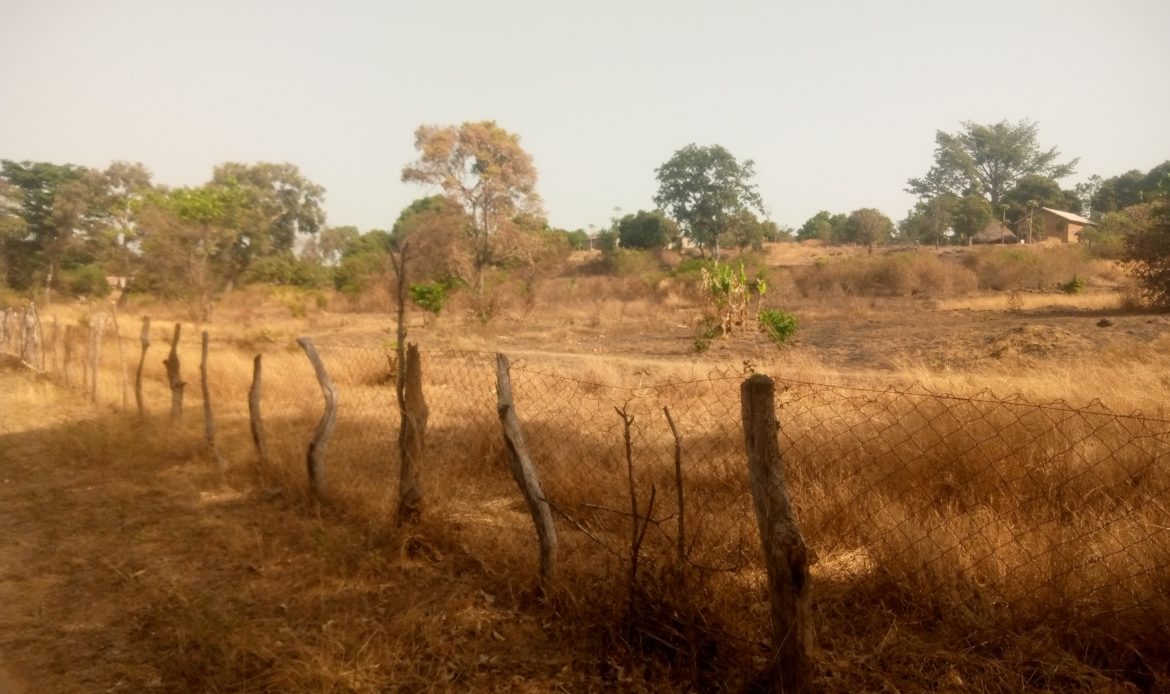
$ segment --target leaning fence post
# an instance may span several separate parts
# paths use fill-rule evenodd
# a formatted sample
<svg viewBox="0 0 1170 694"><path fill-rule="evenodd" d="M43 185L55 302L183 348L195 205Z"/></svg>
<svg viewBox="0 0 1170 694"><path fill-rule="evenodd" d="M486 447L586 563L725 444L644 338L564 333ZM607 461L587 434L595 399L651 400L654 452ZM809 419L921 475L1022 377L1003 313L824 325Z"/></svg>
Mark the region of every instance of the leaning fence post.
<svg viewBox="0 0 1170 694"><path fill-rule="evenodd" d="M145 417L145 410L142 392L142 380L147 350L150 345L150 316L144 316L140 335L141 351L140 361L137 370L135 380L135 394L138 413L140 418Z"/></svg>
<svg viewBox="0 0 1170 694"><path fill-rule="evenodd" d="M775 414L774 381L763 374L755 374L741 384L742 415L752 495L761 538L768 579L774 654L770 665L761 675L768 687L776 691L799 692L808 690L811 684L811 654L814 638L811 610L811 587L808 570L807 548L797 526L790 501L777 439L778 426Z"/></svg>
<svg viewBox="0 0 1170 694"><path fill-rule="evenodd" d="M497 379L498 413L503 430L510 470L523 495L537 530L540 546L540 588L546 598L551 595L555 573L557 539L550 508L534 465L525 446L514 404L511 387L509 361L503 353L497 353Z"/></svg>
<svg viewBox="0 0 1170 694"><path fill-rule="evenodd" d="M401 422L399 434L400 468L399 499L397 514L398 525L419 523L423 509L423 494L420 476L420 469L425 451L425 439L429 412L423 393L421 359L417 344L411 343L407 346L405 362L401 367L401 385L399 396Z"/></svg>
<svg viewBox="0 0 1170 694"><path fill-rule="evenodd" d="M336 418L337 390L330 378L311 340L307 337L300 337L297 341L312 364L325 399L325 408L308 448L307 461L310 489L315 497L320 498L325 492L325 458L326 448L334 429Z"/></svg>
<svg viewBox="0 0 1170 694"><path fill-rule="evenodd" d="M169 353L167 359L163 361L172 393L171 419L176 420L181 419L182 411L183 390L186 384L181 378L180 367L180 362L177 352L177 346L180 338L181 328L181 323L175 324Z"/></svg>
<svg viewBox="0 0 1170 694"><path fill-rule="evenodd" d="M249 392L248 402L251 434L261 463L268 462L266 440L263 428L261 413L262 379L262 354L257 354L254 359L253 375L252 382Z"/></svg>

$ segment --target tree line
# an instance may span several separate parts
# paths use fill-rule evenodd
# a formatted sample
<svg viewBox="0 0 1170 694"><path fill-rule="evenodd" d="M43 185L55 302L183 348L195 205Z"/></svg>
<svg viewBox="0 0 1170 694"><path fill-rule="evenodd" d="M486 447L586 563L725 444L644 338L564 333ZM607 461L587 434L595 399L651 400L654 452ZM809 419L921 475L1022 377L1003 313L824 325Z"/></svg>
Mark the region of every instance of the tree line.
<svg viewBox="0 0 1170 694"><path fill-rule="evenodd" d="M898 225L876 208L860 208L848 214L820 211L794 232L767 219L751 159L739 160L721 145L682 147L654 171L658 185L653 208L613 218L599 234L550 227L537 190L537 168L518 137L489 120L448 126L421 125L414 135L417 158L403 166L401 180L438 191L408 205L389 231L327 226L323 206L325 191L291 164L227 162L214 168L210 180L199 186L173 188L156 184L144 165L116 161L104 170L40 162L0 161L0 279L8 289L25 294L104 296L112 277L132 290L186 302L199 319L208 320L217 296L247 282L267 282L361 292L390 273L390 255L410 249L415 292L440 304L444 293L459 286L468 290L479 315L490 313L488 287L499 273L518 273L529 283L564 261L571 250L593 246L604 251L691 246L702 255L718 256L723 248L760 248L764 242L812 239L874 247L889 241L937 245L967 242L994 219L1017 224L1041 206L1087 214L1101 222L1085 236L1097 248L1132 260L1137 236L1161 221L1170 160L1146 173L1132 171L1106 180L1096 176L1068 191L1058 182L1074 173L1077 159L1063 161L1057 148L1041 148L1037 123L964 124L956 133L938 132L932 165L925 175L908 180L906 190L919 196L916 205Z"/></svg>

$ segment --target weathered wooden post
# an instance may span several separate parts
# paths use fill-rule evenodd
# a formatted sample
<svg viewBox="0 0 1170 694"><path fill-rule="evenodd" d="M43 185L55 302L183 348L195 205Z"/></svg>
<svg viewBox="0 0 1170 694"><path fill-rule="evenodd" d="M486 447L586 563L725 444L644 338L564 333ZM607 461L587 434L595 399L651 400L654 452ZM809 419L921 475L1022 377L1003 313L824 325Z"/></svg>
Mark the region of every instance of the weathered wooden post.
<svg viewBox="0 0 1170 694"><path fill-rule="evenodd" d="M812 669L811 656L814 640L814 631L811 613L811 585L809 576L807 549L793 514L777 439L778 426L775 414L774 381L765 375L755 374L741 384L742 415L752 495L761 538L768 579L774 654L769 667L761 674L759 683L777 692L804 692L811 688Z"/></svg>
<svg viewBox="0 0 1170 694"><path fill-rule="evenodd" d="M144 315L140 334L141 354L136 374L134 387L137 407L139 416L141 418L145 417L145 410L142 392L142 380L147 351L150 345L150 317Z"/></svg>
<svg viewBox="0 0 1170 694"><path fill-rule="evenodd" d="M514 404L510 379L510 366L507 357L501 353L497 353L497 379L498 413L502 426L510 470L523 495L537 530L540 546L540 589L545 598L551 596L555 575L557 540L550 507L547 501L535 467L525 446Z"/></svg>
<svg viewBox="0 0 1170 694"><path fill-rule="evenodd" d="M412 343L407 347L405 362L400 369L398 396L401 417L399 435L400 467L399 500L397 512L397 525L418 523L421 519L424 503L420 472L425 452L425 441L429 412L423 393L421 359L417 344Z"/></svg>
<svg viewBox="0 0 1170 694"><path fill-rule="evenodd" d="M251 435L261 463L266 463L268 459L266 440L263 428L261 412L262 382L262 354L257 354L254 359L253 376L248 399Z"/></svg>
<svg viewBox="0 0 1170 694"><path fill-rule="evenodd" d="M68 324L65 326L63 339L64 343L62 370L62 378L67 385L69 383L70 373L70 366L73 358L74 332L75 326Z"/></svg>
<svg viewBox="0 0 1170 694"><path fill-rule="evenodd" d="M172 393L171 418L176 421L182 418L182 410L183 393L186 383L181 379L180 362L177 352L177 347L181 332L181 323L175 323L169 354L167 358L163 363L166 369L168 380Z"/></svg>
<svg viewBox="0 0 1170 694"><path fill-rule="evenodd" d="M210 451L215 457L220 467L226 467L226 462L218 450L215 441L215 427L210 396L208 371L209 335L208 331L202 331L201 338L201 355L200 370L201 390L205 428L205 439Z"/></svg>
<svg viewBox="0 0 1170 694"><path fill-rule="evenodd" d="M297 340L313 367L324 396L325 408L308 448L307 461L310 489L314 497L321 498L325 491L325 458L326 448L334 430L336 420L337 390L330 378L311 340L307 337L302 337Z"/></svg>
<svg viewBox="0 0 1170 694"><path fill-rule="evenodd" d="M89 367L91 390L91 400L96 403L98 399L98 388L100 357L102 342L107 316L103 313L91 314L90 325Z"/></svg>
<svg viewBox="0 0 1170 694"><path fill-rule="evenodd" d="M47 369L54 372L57 368L57 358L59 334L59 329L58 318L54 315L52 323L49 342L46 348L49 364Z"/></svg>
<svg viewBox="0 0 1170 694"><path fill-rule="evenodd" d="M115 301L111 301L110 305L120 367L120 381L122 408L123 413L128 409L128 380L126 360L117 316L117 309Z"/></svg>

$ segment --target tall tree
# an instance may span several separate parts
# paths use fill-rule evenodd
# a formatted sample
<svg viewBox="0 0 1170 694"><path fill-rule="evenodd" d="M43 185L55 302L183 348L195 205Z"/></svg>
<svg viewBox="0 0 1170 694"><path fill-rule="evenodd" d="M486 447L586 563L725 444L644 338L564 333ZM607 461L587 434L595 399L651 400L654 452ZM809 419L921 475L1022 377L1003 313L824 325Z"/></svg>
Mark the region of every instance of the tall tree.
<svg viewBox="0 0 1170 694"><path fill-rule="evenodd" d="M210 185L224 190L224 200L233 201L233 205L225 210L224 224L236 232L230 246L221 252L227 274L227 289L233 287L257 258L280 255L291 255L298 235L315 234L325 225L325 215L322 207L325 189L309 180L291 163L262 163L248 164L229 162L216 166Z"/></svg>
<svg viewBox="0 0 1170 694"><path fill-rule="evenodd" d="M957 133L937 132L933 166L924 177L908 179L906 191L927 199L946 192L960 196L978 194L986 196L993 206L1023 177L1032 174L1059 180L1074 173L1077 159L1062 163L1058 162L1060 155L1056 147L1043 151L1038 143L1039 124L1024 119L1016 124L1007 121L986 125L965 121Z"/></svg>
<svg viewBox="0 0 1170 694"><path fill-rule="evenodd" d="M867 247L868 253L872 254L875 246L885 242L894 231L894 224L886 215L874 208L860 208L849 215L847 228L850 241Z"/></svg>
<svg viewBox="0 0 1170 694"><path fill-rule="evenodd" d="M720 236L726 231L734 216L742 211L754 210L763 213L762 201L752 180L755 174L754 163L751 159L740 162L727 150L719 145L701 147L692 143L679 150L666 162L656 170L659 189L653 201L678 221L685 235L703 251L710 249L718 256Z"/></svg>
<svg viewBox="0 0 1170 694"><path fill-rule="evenodd" d="M60 259L72 241L84 212L85 187L77 183L88 171L82 167L38 162L2 160L0 164L0 181L4 181L5 207L22 220L18 233L12 233L6 240L4 251L8 281L13 288L21 290L28 289L40 278L47 293L57 279ZM57 196L65 188L65 195Z"/></svg>
<svg viewBox="0 0 1170 694"><path fill-rule="evenodd" d="M530 155L521 147L519 137L498 126L494 121L464 122L461 126L420 126L415 133L415 147L420 158L402 168L402 181L439 186L447 197L460 206L471 220L474 251L472 284L478 314L485 318L484 275L487 268L496 261L493 252L492 236L512 225L512 220L521 213L539 214L540 201L536 191L537 171Z"/></svg>
<svg viewBox="0 0 1170 694"><path fill-rule="evenodd" d="M1132 206L1120 214L1133 219L1124 236L1125 256L1130 274L1138 281L1148 302L1157 308L1170 309L1170 203L1164 200L1143 205Z"/></svg>
<svg viewBox="0 0 1170 694"><path fill-rule="evenodd" d="M1091 207L1091 214L1095 218L1108 213L1119 211L1131 206L1149 202L1170 192L1170 183L1167 183L1167 176L1170 176L1170 160L1155 167L1145 174L1136 169L1117 176L1098 181L1089 202Z"/></svg>

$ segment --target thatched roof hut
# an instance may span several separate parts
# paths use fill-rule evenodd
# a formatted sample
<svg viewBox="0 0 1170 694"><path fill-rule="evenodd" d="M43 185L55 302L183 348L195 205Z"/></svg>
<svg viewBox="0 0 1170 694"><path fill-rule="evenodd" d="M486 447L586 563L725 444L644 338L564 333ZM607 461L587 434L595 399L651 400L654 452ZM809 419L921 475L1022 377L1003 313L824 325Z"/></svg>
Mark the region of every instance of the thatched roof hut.
<svg viewBox="0 0 1170 694"><path fill-rule="evenodd" d="M993 220L986 227L975 234L972 238L972 242L978 244L1014 244L1019 242L1019 238L1010 229L1000 222Z"/></svg>

